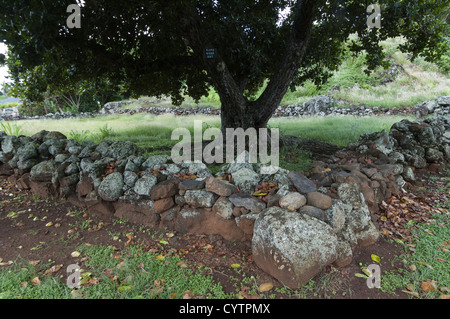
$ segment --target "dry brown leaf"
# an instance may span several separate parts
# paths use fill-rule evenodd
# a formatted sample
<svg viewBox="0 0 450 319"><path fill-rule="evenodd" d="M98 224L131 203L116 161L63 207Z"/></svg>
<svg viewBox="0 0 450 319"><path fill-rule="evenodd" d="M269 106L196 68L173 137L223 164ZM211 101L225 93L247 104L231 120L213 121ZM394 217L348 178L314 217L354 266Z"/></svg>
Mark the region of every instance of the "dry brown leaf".
<svg viewBox="0 0 450 319"><path fill-rule="evenodd" d="M270 282L266 282L268 283L264 283L259 286L259 292L265 292L269 291L273 288L273 284Z"/></svg>
<svg viewBox="0 0 450 319"><path fill-rule="evenodd" d="M60 265L55 265L48 269L44 272L44 275L48 275L52 273L56 272L62 268L63 266L63 264L58 264Z"/></svg>
<svg viewBox="0 0 450 319"><path fill-rule="evenodd" d="M428 292L436 290L436 283L433 279L433 281L423 281L421 284L422 289L426 292Z"/></svg>
<svg viewBox="0 0 450 319"><path fill-rule="evenodd" d="M31 282L33 285L37 286L41 285L39 284L41 283L39 278L37 277L36 277L32 279Z"/></svg>
<svg viewBox="0 0 450 319"><path fill-rule="evenodd" d="M35 266L40 263L40 260L33 260L29 261L29 264L33 265L34 266Z"/></svg>

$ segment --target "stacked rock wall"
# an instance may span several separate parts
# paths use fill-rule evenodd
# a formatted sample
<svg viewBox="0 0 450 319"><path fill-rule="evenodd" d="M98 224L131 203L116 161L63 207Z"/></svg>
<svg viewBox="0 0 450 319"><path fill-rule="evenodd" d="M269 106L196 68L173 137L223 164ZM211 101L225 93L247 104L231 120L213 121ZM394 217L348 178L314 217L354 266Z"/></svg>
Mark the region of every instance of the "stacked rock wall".
<svg viewBox="0 0 450 319"><path fill-rule="evenodd" d="M304 174L279 168L273 175L261 174L261 165L236 162L225 165L214 177L204 163L172 163L170 156L162 155L144 157L140 148L129 142L104 140L98 144L87 141L80 143L75 140L68 140L62 133L42 131L32 136L9 136L0 131L0 176L23 189L29 189L36 195L42 197L65 197L74 204L96 214L122 217L136 223L187 233L217 234L229 240L251 240L254 261L264 270L291 287L300 287L329 264L344 266L351 262L354 250L361 246L373 244L379 236L373 214L384 199L398 193L413 180L415 170L447 162L450 157L450 123L448 119L441 118L415 122L404 121L394 124L390 132L381 132L361 136L359 141L336 153L329 162L315 162L311 171Z"/></svg>

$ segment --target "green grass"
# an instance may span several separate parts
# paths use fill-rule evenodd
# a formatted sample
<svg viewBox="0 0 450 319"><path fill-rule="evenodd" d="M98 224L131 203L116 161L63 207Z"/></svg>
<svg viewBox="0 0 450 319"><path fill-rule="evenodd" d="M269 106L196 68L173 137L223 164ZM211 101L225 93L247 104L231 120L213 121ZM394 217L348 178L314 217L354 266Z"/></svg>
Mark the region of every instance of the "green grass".
<svg viewBox="0 0 450 319"><path fill-rule="evenodd" d="M270 127L275 127L280 129L280 135L291 135L309 139L318 140L345 147L348 143L357 141L360 135L364 133L373 133L384 129L389 131L391 126L406 117L398 116L381 116L359 117L355 116L325 117L318 117L290 118L272 118L269 122Z"/></svg>
<svg viewBox="0 0 450 319"><path fill-rule="evenodd" d="M195 271L187 267L181 267L183 259L169 253L164 256L153 253L147 252L138 246L131 246L117 254L112 246L91 245L81 245L78 250L87 260L80 265L81 271L81 287L77 290L67 287L64 276L58 278L43 274L50 264L33 266L25 261L19 260L10 267L0 271L0 298L11 299L51 299L55 298L62 299L76 298L93 299L175 299L182 298L184 292L189 290L196 296L206 298L222 299L231 297L224 293L221 285L214 282L211 276L202 274L202 267ZM31 280L38 277L40 281L40 285L34 285Z"/></svg>
<svg viewBox="0 0 450 319"><path fill-rule="evenodd" d="M450 291L449 252L444 250L450 248L450 220L449 215L439 214L435 214L429 222L417 225L414 234L412 243L408 246L404 245L406 253L399 257L404 263L405 268L400 270L382 274L381 285L381 290L392 293L397 289L411 292L410 296L414 296L422 298L438 298L442 295L448 295ZM422 288L422 282L430 282L435 280L437 289L433 291L424 291Z"/></svg>
<svg viewBox="0 0 450 319"><path fill-rule="evenodd" d="M209 127L220 128L220 118L216 116L195 116L177 117L173 115L163 115L157 116L149 114L136 114L134 115L115 115L92 118L77 119L17 121L14 125L25 135L31 135L43 129L60 131L69 138L73 138L79 141L86 140L92 140L96 142L106 139L125 141L130 141L143 148L150 148L154 149L148 155L165 154L169 155L173 146L181 140L171 140L172 132L175 128L182 127L189 129L193 137L194 119L203 121L203 130ZM357 141L361 133L370 133L382 130L389 130L392 124L404 118L400 116L374 116L370 117L343 116L339 117L315 117L293 118L272 118L269 122L269 128L280 128L280 135L291 135L303 138L323 141L345 147L348 143ZM291 170L306 171L311 166L311 154L300 149L290 149L282 147L280 151L280 166ZM212 167L212 171L220 169L220 165Z"/></svg>

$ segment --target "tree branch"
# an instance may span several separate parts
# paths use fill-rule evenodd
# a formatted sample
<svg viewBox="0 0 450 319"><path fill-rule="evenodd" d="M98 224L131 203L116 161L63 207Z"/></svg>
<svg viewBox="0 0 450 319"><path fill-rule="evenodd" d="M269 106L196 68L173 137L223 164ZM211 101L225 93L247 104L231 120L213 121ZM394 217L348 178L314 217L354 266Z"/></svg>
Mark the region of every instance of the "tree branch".
<svg viewBox="0 0 450 319"><path fill-rule="evenodd" d="M268 121L278 106L281 101L300 66L308 45L311 35L312 26L318 5L316 0L298 0L294 9L294 19L292 31L285 55L275 72L270 79L268 84L265 90L258 99L254 105L261 110L259 113L259 122L263 123Z"/></svg>

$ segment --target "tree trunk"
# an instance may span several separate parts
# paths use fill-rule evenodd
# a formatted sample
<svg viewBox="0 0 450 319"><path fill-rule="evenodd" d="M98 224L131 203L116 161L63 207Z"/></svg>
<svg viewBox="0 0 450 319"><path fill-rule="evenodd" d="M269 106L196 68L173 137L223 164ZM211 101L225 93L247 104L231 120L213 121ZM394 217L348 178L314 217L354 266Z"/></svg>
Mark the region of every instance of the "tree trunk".
<svg viewBox="0 0 450 319"><path fill-rule="evenodd" d="M219 51L215 59L208 59L203 56L203 50L208 47L206 41L199 32L201 23L195 9L187 7L183 11L185 15L180 20L180 24L185 31L185 38L186 44L193 48L199 60L201 60L209 76L214 87L218 93L221 101L221 108L222 132L227 128L241 128L245 130L249 128L266 128L269 120L281 102L301 64L309 42L317 4L317 0L297 0L294 10L294 20L291 34L284 57L280 62L278 67L270 79L267 87L261 96L255 101L248 101L243 95L246 79L234 79Z"/></svg>

